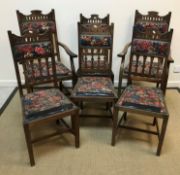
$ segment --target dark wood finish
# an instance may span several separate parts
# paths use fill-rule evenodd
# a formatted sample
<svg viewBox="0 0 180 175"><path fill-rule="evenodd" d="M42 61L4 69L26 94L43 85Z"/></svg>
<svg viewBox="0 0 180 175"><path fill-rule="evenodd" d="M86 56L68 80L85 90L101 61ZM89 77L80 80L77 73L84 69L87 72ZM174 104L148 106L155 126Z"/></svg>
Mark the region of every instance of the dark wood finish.
<svg viewBox="0 0 180 175"><path fill-rule="evenodd" d="M109 14L103 18L100 18L99 15L96 14L92 14L90 18L87 18L81 14L80 15L80 23L83 24L105 24L109 25Z"/></svg>
<svg viewBox="0 0 180 175"><path fill-rule="evenodd" d="M30 161L31 166L35 166L35 161L33 151L33 144L47 138L51 137L56 136L63 133L69 133L75 135L75 146L79 148L79 109L73 103L72 108L61 110L57 109L56 111L50 112L45 110L43 114L41 113L36 115L33 119L29 120L25 112L23 100L28 94L32 92L34 86L38 84L52 83L54 88L58 88L58 80L56 76L56 72L53 39L51 33L41 35L33 34L29 34L21 36L17 36L10 31L8 31L9 38L11 46L12 53L14 64L17 79L18 83L19 91L22 104L23 122L24 129L25 135ZM71 117L71 126L69 126L64 122L62 122L64 125L60 127L60 125L55 125L55 128L58 129L56 132L36 138L31 138L31 133L35 127L53 122L56 123L55 121L59 120L63 121L62 120L67 117ZM23 76L29 76L28 69L26 69L31 67L35 61L39 66L40 72L40 77L42 77L37 80L34 76L32 72L31 78L23 78ZM41 65L42 61L48 68L50 62L52 65L51 70L50 68L48 72L45 76L42 71ZM35 55L34 51L30 52L31 50L31 45L33 46L35 45L38 49L39 43L41 47L42 45L42 49L39 55ZM25 82L27 90L23 89L23 79L29 80ZM43 47L47 49L46 52L43 49ZM21 75L21 71L25 72Z"/></svg>
<svg viewBox="0 0 180 175"><path fill-rule="evenodd" d="M135 12L135 16L134 25L135 25L140 21L144 22L145 24L146 22L149 23L149 22L153 25L155 23L159 24L166 23L167 25L167 32L169 27L171 16L171 12L170 12L166 15L162 16L161 17L157 11L148 11L148 14L141 14L137 9Z"/></svg>
<svg viewBox="0 0 180 175"><path fill-rule="evenodd" d="M104 76L111 77L112 81L114 79L114 75L112 71L112 60L113 38L113 32L114 24L109 25L109 15L103 18L99 18L99 16L95 14L91 15L91 17L89 18L84 17L81 13L80 18L80 22L78 22L78 35L79 57L79 68L77 72L78 77L83 76Z"/></svg>
<svg viewBox="0 0 180 175"><path fill-rule="evenodd" d="M163 33L168 31L171 17L171 13L170 11L167 15L161 16L160 16L158 12L154 11L148 11L148 14L142 14L137 10L136 9L135 14L133 29L133 34L134 32L134 30L139 30L143 32L145 32L145 30L153 30ZM128 65L129 65L129 63L128 59L125 59L125 58L129 48L130 49L132 45L131 41L130 43L126 44L126 45L121 53L117 54L119 55L117 56L121 58L121 70L119 76L120 77L119 80L120 84L122 84L122 80L128 76L128 72L126 71L125 73L125 66ZM168 62L166 73L166 78L165 87L167 87L167 83L168 77L169 72L170 64L174 62L174 61L171 56L171 53L169 53L168 60L167 64ZM143 29L141 25L145 25L145 27ZM161 26L160 32L158 26ZM138 25L141 23L142 23L140 26ZM157 82L157 86L159 85ZM163 26L164 24L164 27L161 27ZM118 95L120 95L119 93Z"/></svg>
<svg viewBox="0 0 180 175"><path fill-rule="evenodd" d="M58 77L58 78L60 82L63 80L72 80L73 87L75 84L76 78L74 62L74 58L78 56L70 50L66 45L58 40L58 37L56 25L55 12L53 8L48 14L44 14L39 10L32 10L31 13L32 14L26 15L17 10L17 17L20 31L21 35L27 34L30 33L34 33L41 34L47 32L51 32L53 36L54 51L57 61L61 62L60 58L60 54L59 47L63 48L68 55L69 57L71 69L72 74L67 74L59 76Z"/></svg>
<svg viewBox="0 0 180 175"><path fill-rule="evenodd" d="M111 108L115 103L117 100L117 96L109 97L105 97L87 96L81 96L71 95L71 100L77 105L81 108L80 115L80 117L89 118L101 118L112 119L113 114L112 113ZM103 108L105 109L100 109L100 104L104 104L105 107L107 103L112 104L107 108L109 109ZM81 105L85 102L87 102L86 107L82 106ZM93 113L87 113L91 110L97 111ZM83 111L86 109L86 112ZM89 104L92 103L93 105ZM95 107L92 107L93 106Z"/></svg>
<svg viewBox="0 0 180 175"><path fill-rule="evenodd" d="M133 34L132 45L130 53L130 60L128 73L127 77L129 86L135 82L150 82L155 84L153 85L159 84L159 87L155 87L161 89L164 94L166 89L167 72L168 66L168 58L170 50L171 40L173 31L172 28L169 32L165 33L153 32L155 31L151 30L144 32L134 31ZM134 107L130 106L126 106L122 104L116 103L114 110L113 121L112 142L112 146L116 145L115 144L116 136L119 128L124 128L129 129L133 131L145 132L151 134L157 135L159 140L156 155L160 155L163 142L165 134L169 116L168 112L163 113L151 110L147 110L146 107L142 108ZM127 113L129 112L132 114L140 114L142 119L147 116L153 118L153 123L150 125L155 126L156 131L147 130L130 126L127 122L128 118ZM162 54L159 47L157 50L158 54L154 54L153 49L153 51L144 53L139 51L134 41L138 41L137 40L141 41L146 40L146 45L149 41L154 43L153 47L157 43L160 45L161 42L166 44L166 48ZM142 66L141 70L137 70L138 64L139 59L142 59ZM145 62L149 59L149 69L145 72L146 66ZM119 111L124 112L122 116L118 122L118 115ZM158 119L162 121L162 125L160 130L158 123ZM167 110L166 105L164 99L163 100L164 108L166 112ZM119 94L121 94L121 83L119 89ZM156 61L156 67L153 67L154 61ZM152 69L156 69L155 73L153 73ZM160 75L159 72L161 69L162 73ZM136 65L133 65L133 61L134 63ZM142 83L141 85L143 90ZM121 95L120 97L119 99L121 99ZM126 53L126 51L123 52Z"/></svg>

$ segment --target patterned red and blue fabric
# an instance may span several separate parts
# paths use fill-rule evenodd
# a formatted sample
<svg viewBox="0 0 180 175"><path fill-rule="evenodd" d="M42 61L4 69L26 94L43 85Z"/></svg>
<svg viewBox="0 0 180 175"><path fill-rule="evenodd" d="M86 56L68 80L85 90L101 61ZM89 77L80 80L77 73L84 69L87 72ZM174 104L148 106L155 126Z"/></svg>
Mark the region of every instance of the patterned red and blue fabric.
<svg viewBox="0 0 180 175"><path fill-rule="evenodd" d="M155 56L167 56L169 49L169 43L160 41L147 40L143 39L134 39L132 43L132 51L133 53L137 53L141 55L143 54Z"/></svg>
<svg viewBox="0 0 180 175"><path fill-rule="evenodd" d="M112 39L110 35L81 35L80 38L80 45L86 47L95 47L93 46L102 47L111 47L112 43Z"/></svg>
<svg viewBox="0 0 180 175"><path fill-rule="evenodd" d="M22 34L33 33L43 34L43 33L51 31L51 32L55 32L56 28L55 30L55 23L52 21L38 21L34 22L30 21L31 22L25 22L21 24L22 32Z"/></svg>
<svg viewBox="0 0 180 175"><path fill-rule="evenodd" d="M47 65L45 62L41 62L41 64L35 63L31 66L30 65L26 65L27 73L27 77L31 79L32 78L37 78L37 79L39 78L48 76L48 71L50 75L53 75L52 70L52 63L50 62L48 62L48 68ZM56 62L56 71L57 77L60 76L67 75L71 75L71 71L64 65L60 62Z"/></svg>
<svg viewBox="0 0 180 175"><path fill-rule="evenodd" d="M130 85L124 91L117 103L119 106L128 107L136 109L146 110L149 111L161 113L167 113L164 102L163 93L161 89L155 88L138 86Z"/></svg>
<svg viewBox="0 0 180 175"><path fill-rule="evenodd" d="M145 21L147 22L140 21L136 23L134 27L135 27L135 30L137 30L141 32L145 32L150 29L153 30L159 31L160 33L164 33L168 31L168 24L164 22L163 23L149 22Z"/></svg>
<svg viewBox="0 0 180 175"><path fill-rule="evenodd" d="M14 46L13 51L16 58L17 59L29 58L41 56L48 56L51 52L51 44L48 40L47 42L38 42L30 44L18 44Z"/></svg>
<svg viewBox="0 0 180 175"><path fill-rule="evenodd" d="M63 95L64 94L57 89L51 88L53 89L42 90L27 94L24 97L22 100L24 107L25 117L25 121L27 122L38 119L46 117L46 116L55 114L58 112L62 112L67 110L73 108L73 103L67 99L67 97Z"/></svg>
<svg viewBox="0 0 180 175"><path fill-rule="evenodd" d="M79 77L77 84L76 95L83 96L114 96L114 89L113 84L110 78L106 77L81 77L80 79Z"/></svg>

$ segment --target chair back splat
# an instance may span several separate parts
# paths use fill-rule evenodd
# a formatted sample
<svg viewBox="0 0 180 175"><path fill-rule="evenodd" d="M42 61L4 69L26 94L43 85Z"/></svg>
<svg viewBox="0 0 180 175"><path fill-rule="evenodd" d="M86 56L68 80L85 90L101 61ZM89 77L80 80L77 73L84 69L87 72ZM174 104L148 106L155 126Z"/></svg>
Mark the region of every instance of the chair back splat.
<svg viewBox="0 0 180 175"><path fill-rule="evenodd" d="M108 15L104 18L99 18L99 16L94 14L89 18L85 18L81 13L80 17L80 21L78 24L78 34L79 56L79 68L77 72L78 76L102 76L111 77L113 81L114 75L111 69L112 69L112 60L113 38L113 30L114 26L113 24L109 25L109 15Z"/></svg>

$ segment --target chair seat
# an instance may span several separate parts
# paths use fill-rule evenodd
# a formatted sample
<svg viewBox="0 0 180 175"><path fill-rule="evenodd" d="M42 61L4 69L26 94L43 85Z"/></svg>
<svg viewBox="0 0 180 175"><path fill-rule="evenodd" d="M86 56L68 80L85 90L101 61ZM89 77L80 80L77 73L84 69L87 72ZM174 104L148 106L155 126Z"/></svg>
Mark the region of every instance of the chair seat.
<svg viewBox="0 0 180 175"><path fill-rule="evenodd" d="M131 67L132 68L131 72L136 72L140 74L142 74L143 70L143 62L140 60L139 59L137 66L136 65L136 61L133 61ZM161 77L162 73L162 67L158 70L158 64L157 62L153 62L152 66L151 71L152 76L157 77L155 76ZM147 75L149 74L150 66L150 62L147 61L145 64L146 64L144 70L144 74ZM124 72L126 74L128 74L129 70L129 64L125 67ZM158 75L157 72L157 70L158 71Z"/></svg>
<svg viewBox="0 0 180 175"><path fill-rule="evenodd" d="M43 118L50 115L57 114L57 112L62 112L73 108L73 103L69 100L68 100L66 96L63 95L58 89L52 88L53 89L49 89L37 91L26 95L24 97L22 100L24 107L25 117L25 121L28 122L37 119Z"/></svg>
<svg viewBox="0 0 180 175"><path fill-rule="evenodd" d="M33 74L33 78L37 79L43 76L46 77L48 74L49 71L51 76L52 74L52 63L49 62L47 68L47 64L44 62L41 63L41 69L38 63L33 63L33 66L28 65L27 68L27 77L31 79ZM57 76L59 76L72 75L71 71L63 64L60 62L56 62L56 70ZM42 72L42 76L41 74Z"/></svg>
<svg viewBox="0 0 180 175"><path fill-rule="evenodd" d="M168 115L168 114L164 101L163 93L161 89L148 87L137 86L129 85L124 91L122 95L118 101L116 105L119 107L123 107L133 109L143 110L146 111L159 113L165 115L163 114Z"/></svg>
<svg viewBox="0 0 180 175"><path fill-rule="evenodd" d="M114 87L112 82L110 78L106 77L92 77L88 76L90 77L83 77L79 78L77 84L76 83L74 94L75 92L75 96L109 96L111 97L116 96L114 92Z"/></svg>

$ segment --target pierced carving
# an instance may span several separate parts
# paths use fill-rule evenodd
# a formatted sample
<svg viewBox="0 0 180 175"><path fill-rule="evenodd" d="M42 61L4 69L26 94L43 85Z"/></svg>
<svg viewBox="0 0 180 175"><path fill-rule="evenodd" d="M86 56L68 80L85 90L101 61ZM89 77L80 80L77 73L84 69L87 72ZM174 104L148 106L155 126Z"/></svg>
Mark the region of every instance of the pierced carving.
<svg viewBox="0 0 180 175"><path fill-rule="evenodd" d="M96 14L92 14L90 18L88 18L84 17L81 13L80 16L80 23L85 24L108 24L109 26L109 15L105 16L107 17L102 18L98 17L100 16Z"/></svg>

